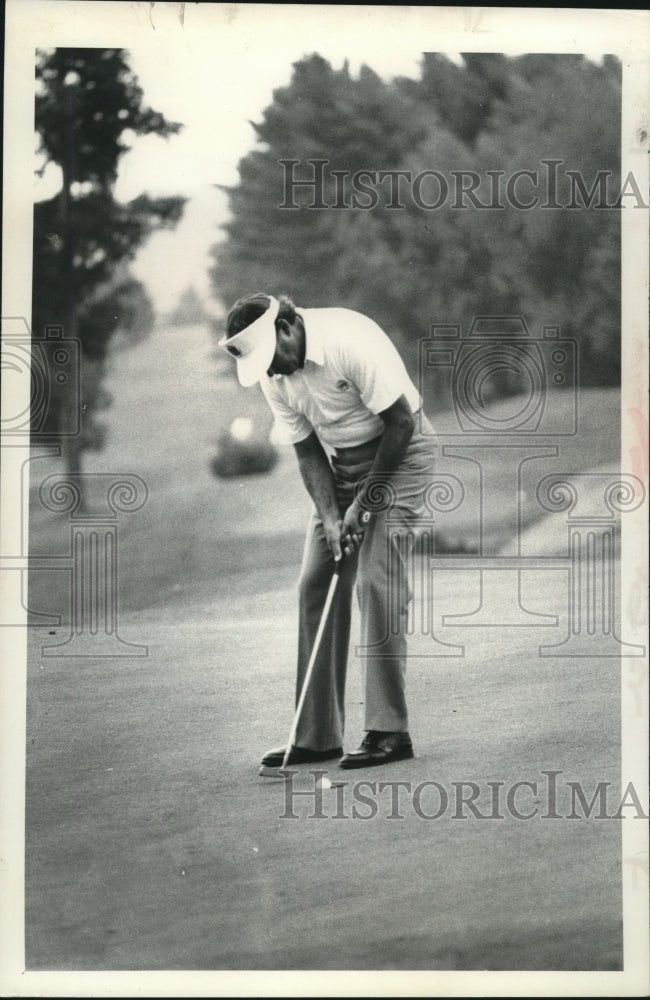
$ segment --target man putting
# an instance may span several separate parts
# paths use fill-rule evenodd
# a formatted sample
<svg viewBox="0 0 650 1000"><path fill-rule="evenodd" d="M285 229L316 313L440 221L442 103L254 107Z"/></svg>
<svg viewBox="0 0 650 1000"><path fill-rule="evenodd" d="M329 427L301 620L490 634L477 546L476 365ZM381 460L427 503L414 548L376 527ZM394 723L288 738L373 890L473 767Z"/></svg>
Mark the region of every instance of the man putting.
<svg viewBox="0 0 650 1000"><path fill-rule="evenodd" d="M227 316L226 335L219 344L236 358L239 380L244 387L259 383L285 439L294 445L302 478L314 505L308 528L299 586L299 626L297 688L300 692L335 565L341 559L339 578L287 764L320 762L339 757L341 769L372 766L412 757L405 693L406 629L409 594L405 562L414 524L424 509L424 496L433 476L434 435L420 408L421 400L395 347L380 327L366 316L344 308L296 308L289 299L260 293L237 300ZM361 618L361 643L365 651L365 738L358 749L343 755L344 697L349 645L352 593L356 579ZM263 767L281 767L286 747L270 750L262 760Z"/></svg>

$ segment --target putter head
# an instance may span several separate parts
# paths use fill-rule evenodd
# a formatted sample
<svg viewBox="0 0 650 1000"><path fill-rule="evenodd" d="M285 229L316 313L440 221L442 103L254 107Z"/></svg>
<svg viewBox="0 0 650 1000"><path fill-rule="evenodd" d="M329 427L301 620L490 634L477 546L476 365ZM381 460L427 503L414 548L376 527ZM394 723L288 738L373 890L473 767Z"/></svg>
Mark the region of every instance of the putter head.
<svg viewBox="0 0 650 1000"><path fill-rule="evenodd" d="M270 767L265 765L261 765L258 772L259 776L278 779L282 780L286 780L287 775L287 771L281 768L275 767Z"/></svg>
<svg viewBox="0 0 650 1000"><path fill-rule="evenodd" d="M270 778L274 778L277 780L286 780L290 771L286 769L261 765L258 772L259 776ZM333 787L333 784L325 774L317 779L317 783L321 788L328 789ZM339 782L341 785L343 782Z"/></svg>

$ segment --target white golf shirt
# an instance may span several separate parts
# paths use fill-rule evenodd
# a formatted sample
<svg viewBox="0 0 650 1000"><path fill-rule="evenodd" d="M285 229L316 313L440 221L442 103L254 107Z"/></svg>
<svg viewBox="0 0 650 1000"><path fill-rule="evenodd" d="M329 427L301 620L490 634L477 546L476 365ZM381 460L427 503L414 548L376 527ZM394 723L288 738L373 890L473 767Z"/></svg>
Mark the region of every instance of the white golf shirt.
<svg viewBox="0 0 650 1000"><path fill-rule="evenodd" d="M357 446L381 435L385 426L378 414L389 407L403 394L415 414L422 402L398 352L386 334L374 321L362 314L345 308L296 309L304 324L306 339L305 366L290 375L263 376L260 385L274 415L283 440L293 445L306 439L314 430L322 442L336 448Z"/></svg>

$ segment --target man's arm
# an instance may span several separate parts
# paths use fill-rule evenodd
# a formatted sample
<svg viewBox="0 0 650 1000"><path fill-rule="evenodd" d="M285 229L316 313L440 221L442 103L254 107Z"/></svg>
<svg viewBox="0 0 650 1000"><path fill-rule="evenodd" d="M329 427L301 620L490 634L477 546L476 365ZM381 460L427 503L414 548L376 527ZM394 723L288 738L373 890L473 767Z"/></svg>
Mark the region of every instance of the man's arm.
<svg viewBox="0 0 650 1000"><path fill-rule="evenodd" d="M379 413L385 428L371 468L358 494L344 515L342 529L343 549L346 555L358 548L363 534L361 516L365 510L371 509L372 505L365 502L366 492L371 489L374 478L384 482L396 471L405 455L415 428L415 417L405 395L401 395L390 407Z"/></svg>
<svg viewBox="0 0 650 1000"><path fill-rule="evenodd" d="M336 560L341 559L341 538L342 520L339 512L332 469L325 452L315 432L312 432L307 438L294 445L302 478L306 488L315 505L323 525L328 544Z"/></svg>

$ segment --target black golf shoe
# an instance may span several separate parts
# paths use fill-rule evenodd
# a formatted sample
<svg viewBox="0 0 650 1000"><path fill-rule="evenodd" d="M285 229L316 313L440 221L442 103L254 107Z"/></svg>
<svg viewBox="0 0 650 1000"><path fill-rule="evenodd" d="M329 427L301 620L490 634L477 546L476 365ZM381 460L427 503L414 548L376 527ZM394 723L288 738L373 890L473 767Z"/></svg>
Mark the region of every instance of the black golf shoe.
<svg viewBox="0 0 650 1000"><path fill-rule="evenodd" d="M343 753L342 747L333 748L329 750L321 751L314 750L307 748L298 747L294 745L291 750L287 765L292 765L310 763L316 763L336 758L341 757ZM268 767L275 767L280 768L283 764L286 747L282 746L271 750L266 753L262 759L261 766Z"/></svg>
<svg viewBox="0 0 650 1000"><path fill-rule="evenodd" d="M391 732L369 731L358 749L347 754L340 760L339 767L345 769L360 768L380 765L404 759L411 759L414 755L411 740L408 732Z"/></svg>

